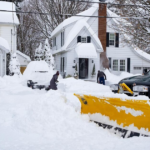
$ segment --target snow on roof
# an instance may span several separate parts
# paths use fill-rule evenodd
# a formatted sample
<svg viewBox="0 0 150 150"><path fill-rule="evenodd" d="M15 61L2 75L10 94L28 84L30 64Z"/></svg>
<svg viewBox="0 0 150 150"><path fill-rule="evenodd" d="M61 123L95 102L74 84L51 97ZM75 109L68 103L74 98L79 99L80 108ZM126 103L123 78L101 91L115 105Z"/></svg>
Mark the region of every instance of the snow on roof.
<svg viewBox="0 0 150 150"><path fill-rule="evenodd" d="M30 57L21 52L17 50L16 49L16 53L27 59L27 61L31 61Z"/></svg>
<svg viewBox="0 0 150 150"><path fill-rule="evenodd" d="M63 28L70 24L75 22L79 20L85 20L86 21L90 18L88 17L80 17L75 16L71 17L67 19L65 19L62 23L57 26L51 34L51 38L52 37L60 31L64 29ZM98 5L96 4L93 5L93 6L86 10L76 15L92 16L90 15L94 14L94 12L98 9Z"/></svg>
<svg viewBox="0 0 150 150"><path fill-rule="evenodd" d="M78 58L97 58L97 55L95 47L94 47L93 43L78 43L75 49L76 53Z"/></svg>
<svg viewBox="0 0 150 150"><path fill-rule="evenodd" d="M3 12L1 11L0 14L0 23L10 23L19 24L19 22L18 18L16 14L16 12L11 13L13 12ZM15 4L11 2L6 2L0 1L0 10L4 10L11 11L16 11Z"/></svg>
<svg viewBox="0 0 150 150"><path fill-rule="evenodd" d="M0 49L4 50L6 53L10 52L10 48L8 43L4 38L0 37Z"/></svg>
<svg viewBox="0 0 150 150"><path fill-rule="evenodd" d="M68 35L67 35L65 44L63 48L63 49L67 49L67 48L71 42L74 38L75 37L76 37L83 27L86 27L89 32L90 32L91 36L92 38L93 36L93 38L97 43L98 44L100 49L103 49L101 43L99 39L88 23L84 20L80 20L78 21L77 21L75 25L73 27Z"/></svg>

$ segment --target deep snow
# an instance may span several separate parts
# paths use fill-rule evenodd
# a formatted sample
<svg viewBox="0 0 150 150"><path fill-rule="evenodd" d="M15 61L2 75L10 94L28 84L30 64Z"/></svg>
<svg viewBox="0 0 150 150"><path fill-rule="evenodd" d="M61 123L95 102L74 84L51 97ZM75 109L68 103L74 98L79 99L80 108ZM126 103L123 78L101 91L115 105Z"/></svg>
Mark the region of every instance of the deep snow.
<svg viewBox="0 0 150 150"><path fill-rule="evenodd" d="M33 90L26 87L23 77L18 78L17 76L11 77L0 78L1 85L0 88L0 150L46 150L50 149L57 150L104 150L108 150L112 149L117 150L131 150L135 149L142 150L149 150L150 146L150 138L138 137L127 139L123 139L113 134L109 131L104 129L89 121L89 116L80 114L81 105L78 99L73 95L74 93L89 94L112 94L109 87L86 81L76 80L72 78L59 80L58 91L52 91L47 92L43 90Z"/></svg>

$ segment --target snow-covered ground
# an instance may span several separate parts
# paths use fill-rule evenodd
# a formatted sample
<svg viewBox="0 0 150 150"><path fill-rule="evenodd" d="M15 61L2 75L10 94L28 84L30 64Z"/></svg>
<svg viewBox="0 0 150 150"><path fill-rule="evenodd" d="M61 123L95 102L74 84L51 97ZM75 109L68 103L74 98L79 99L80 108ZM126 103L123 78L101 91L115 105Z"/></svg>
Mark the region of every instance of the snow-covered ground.
<svg viewBox="0 0 150 150"><path fill-rule="evenodd" d="M59 89L56 91L51 90L47 92L44 90L33 90L27 87L23 78L24 77L9 77L5 76L4 78L0 78L0 150L50 150L48 149L57 150L111 150L109 149L118 150L135 150L133 149L142 150L150 150L150 138L137 137L126 139L121 138L89 121L89 115L80 115L81 106L80 101L72 94L77 93L83 94L106 95L113 95L109 87L86 81L76 80L72 78L66 79L60 79L58 86ZM110 78L108 75L108 79Z"/></svg>

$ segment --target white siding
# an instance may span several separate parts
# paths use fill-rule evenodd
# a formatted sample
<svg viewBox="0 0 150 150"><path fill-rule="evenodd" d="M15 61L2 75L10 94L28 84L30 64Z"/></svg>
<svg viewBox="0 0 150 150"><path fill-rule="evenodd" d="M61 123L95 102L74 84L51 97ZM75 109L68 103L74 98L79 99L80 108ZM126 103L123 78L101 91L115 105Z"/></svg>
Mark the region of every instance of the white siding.
<svg viewBox="0 0 150 150"><path fill-rule="evenodd" d="M91 17L87 22L89 25L93 30L98 37L98 18L96 17ZM94 16L98 16L98 10L92 15Z"/></svg>
<svg viewBox="0 0 150 150"><path fill-rule="evenodd" d="M14 27L11 25L0 25L0 36L6 40L7 40L8 44L9 44L10 48L14 53L16 49L16 35L17 37L16 26L14 30ZM13 35L11 35L11 34L11 29L13 33Z"/></svg>
<svg viewBox="0 0 150 150"><path fill-rule="evenodd" d="M118 47L120 48L111 47L107 48L107 57L111 58L112 59L125 59L127 63L127 57L128 58L130 58L130 69L131 73L135 74L138 73L142 73L142 70L134 70L134 67L150 67L150 63L147 61L141 58L134 53L133 52L130 47L126 46L127 47ZM113 64L111 62L111 68L112 72L116 74L120 74L122 72L113 71L112 69L113 65L112 67ZM127 64L126 65L126 72L127 70Z"/></svg>
<svg viewBox="0 0 150 150"><path fill-rule="evenodd" d="M28 63L27 59L26 59L20 55L18 54L17 53L17 58L20 64L20 66L23 66L21 67L26 66L28 65Z"/></svg>
<svg viewBox="0 0 150 150"><path fill-rule="evenodd" d="M90 35L90 33L87 28L83 28L76 37L75 36L73 40L68 47L69 48L74 49L76 47L77 41L77 37L80 36L84 37L91 36L91 43L93 43L93 45L94 45L96 49L101 49L101 47L99 47L99 46L93 39L92 35Z"/></svg>

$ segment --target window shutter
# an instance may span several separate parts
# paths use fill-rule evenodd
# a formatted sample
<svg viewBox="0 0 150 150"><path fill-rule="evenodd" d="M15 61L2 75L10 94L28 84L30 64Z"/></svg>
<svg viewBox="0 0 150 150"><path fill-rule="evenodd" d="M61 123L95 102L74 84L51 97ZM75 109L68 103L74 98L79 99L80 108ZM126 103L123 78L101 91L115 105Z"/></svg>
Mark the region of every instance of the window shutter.
<svg viewBox="0 0 150 150"><path fill-rule="evenodd" d="M127 72L131 73L130 72L130 65L131 61L130 63L130 58L127 58Z"/></svg>
<svg viewBox="0 0 150 150"><path fill-rule="evenodd" d="M77 43L81 42L81 36L78 36L77 39Z"/></svg>
<svg viewBox="0 0 150 150"><path fill-rule="evenodd" d="M107 58L109 59L109 67L111 70L111 58Z"/></svg>
<svg viewBox="0 0 150 150"><path fill-rule="evenodd" d="M116 38L115 42L116 40L115 47L119 47L119 33L116 33Z"/></svg>
<svg viewBox="0 0 150 150"><path fill-rule="evenodd" d="M61 56L60 65L60 70L62 73L62 58Z"/></svg>
<svg viewBox="0 0 150 150"><path fill-rule="evenodd" d="M62 69L63 73L64 71L64 64L65 66L64 62L65 60L63 56L63 61L62 66L63 64Z"/></svg>
<svg viewBox="0 0 150 150"><path fill-rule="evenodd" d="M62 40L63 36L62 35L62 31L61 34L61 47L62 45Z"/></svg>
<svg viewBox="0 0 150 150"><path fill-rule="evenodd" d="M106 36L106 47L109 47L109 33L107 31Z"/></svg>
<svg viewBox="0 0 150 150"><path fill-rule="evenodd" d="M87 43L91 43L91 37L89 36L87 36Z"/></svg>

